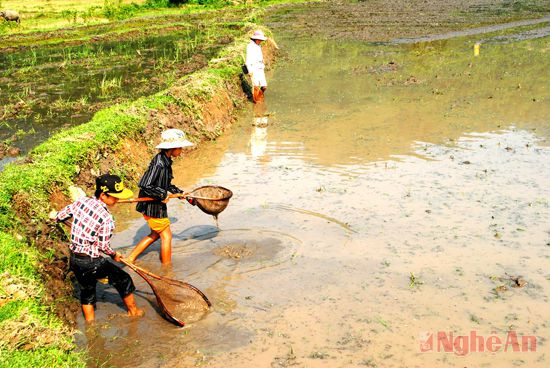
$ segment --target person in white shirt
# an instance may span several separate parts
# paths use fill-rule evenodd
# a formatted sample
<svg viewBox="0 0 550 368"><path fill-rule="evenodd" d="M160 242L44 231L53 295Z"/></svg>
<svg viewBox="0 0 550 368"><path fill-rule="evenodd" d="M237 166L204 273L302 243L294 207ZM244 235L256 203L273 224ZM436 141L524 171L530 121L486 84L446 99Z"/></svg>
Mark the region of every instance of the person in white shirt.
<svg viewBox="0 0 550 368"><path fill-rule="evenodd" d="M261 43L267 39L261 30L257 30L251 37L251 41L247 46L246 57L246 61L245 63L252 80L253 88L253 99L254 103L263 101L264 95L267 88L267 84L264 71L265 67L263 57L261 46Z"/></svg>

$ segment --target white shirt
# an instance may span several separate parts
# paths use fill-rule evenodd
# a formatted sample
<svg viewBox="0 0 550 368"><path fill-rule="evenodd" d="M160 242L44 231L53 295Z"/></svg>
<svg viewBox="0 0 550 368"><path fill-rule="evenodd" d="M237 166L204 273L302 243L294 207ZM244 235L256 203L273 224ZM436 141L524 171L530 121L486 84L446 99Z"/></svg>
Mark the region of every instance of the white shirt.
<svg viewBox="0 0 550 368"><path fill-rule="evenodd" d="M252 40L247 46L246 55L246 61L245 63L250 73L254 73L255 71L262 70L265 68L262 51L261 47Z"/></svg>

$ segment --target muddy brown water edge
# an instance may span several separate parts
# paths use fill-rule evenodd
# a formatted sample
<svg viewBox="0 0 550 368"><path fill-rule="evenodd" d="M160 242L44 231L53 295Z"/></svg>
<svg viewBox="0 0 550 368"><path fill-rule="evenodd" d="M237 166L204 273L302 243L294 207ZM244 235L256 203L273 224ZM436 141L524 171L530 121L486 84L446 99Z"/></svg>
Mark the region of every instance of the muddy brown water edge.
<svg viewBox="0 0 550 368"><path fill-rule="evenodd" d="M101 289L97 325L87 329L80 319L79 345L89 350L93 365L179 367L199 366L218 367L406 367L505 366L546 367L550 329L548 256L550 212L550 104L547 49L548 36L532 39L509 37L507 43L486 43L477 57L472 51L478 35L418 44L398 45L319 37L303 38L302 29L289 27L292 17L281 23L276 13L273 24L279 44L286 56L268 76L267 114L259 127L253 110L243 111L230 133L185 156L175 164L176 184L186 189L212 183L230 188L235 194L216 227L212 219L184 202L169 203L174 235L172 268L160 268L156 243L137 262L155 272L188 281L205 292L214 305L207 315L183 329L174 328L158 315L151 292L137 279L138 303L146 309L146 317L136 321L118 317L123 311L111 289ZM454 350L450 353L421 351L425 338L441 331L458 335L495 336L505 342L508 331L537 338L537 350L523 352ZM119 206L116 213L118 228L114 241L124 253L148 231L145 224L132 208ZM293 10L298 18L308 14ZM482 34L484 39L500 34Z"/></svg>

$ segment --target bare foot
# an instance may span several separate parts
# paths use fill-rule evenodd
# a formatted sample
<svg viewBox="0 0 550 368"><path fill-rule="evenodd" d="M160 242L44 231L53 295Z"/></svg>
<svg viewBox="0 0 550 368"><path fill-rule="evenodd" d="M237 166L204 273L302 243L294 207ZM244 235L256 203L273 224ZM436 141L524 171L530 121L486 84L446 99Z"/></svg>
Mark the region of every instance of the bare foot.
<svg viewBox="0 0 550 368"><path fill-rule="evenodd" d="M135 302L133 293L131 293L122 299L127 309L127 315L130 317L139 317L143 315L143 310L139 309L136 304Z"/></svg>
<svg viewBox="0 0 550 368"><path fill-rule="evenodd" d="M127 316L132 317L140 317L144 315L144 311L142 309L136 308L135 308L128 310L127 315Z"/></svg>

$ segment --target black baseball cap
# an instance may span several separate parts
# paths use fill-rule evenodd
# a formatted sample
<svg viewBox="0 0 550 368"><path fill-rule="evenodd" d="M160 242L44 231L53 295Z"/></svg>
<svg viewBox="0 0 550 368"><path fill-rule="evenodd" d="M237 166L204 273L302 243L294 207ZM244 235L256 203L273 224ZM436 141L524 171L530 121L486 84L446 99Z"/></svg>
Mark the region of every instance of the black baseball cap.
<svg viewBox="0 0 550 368"><path fill-rule="evenodd" d="M121 178L115 175L106 174L96 178L96 191L100 191L113 197L121 199L126 199L132 197L133 193L131 190L125 188Z"/></svg>

